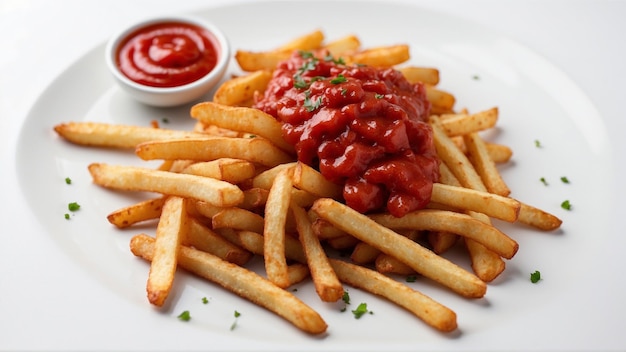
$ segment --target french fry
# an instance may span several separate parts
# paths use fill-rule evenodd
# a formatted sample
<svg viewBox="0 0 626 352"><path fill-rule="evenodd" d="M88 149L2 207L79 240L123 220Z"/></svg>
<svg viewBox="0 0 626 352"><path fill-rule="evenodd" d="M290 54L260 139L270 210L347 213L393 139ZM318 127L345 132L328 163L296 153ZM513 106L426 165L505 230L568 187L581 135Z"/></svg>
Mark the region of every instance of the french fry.
<svg viewBox="0 0 626 352"><path fill-rule="evenodd" d="M367 291L385 298L409 311L429 325L439 330L446 332L455 330L457 326L456 315L453 311L418 291L414 290L409 287L372 270L352 264L346 263L335 259L331 259L331 263L340 280L351 286L363 289Z"/></svg>
<svg viewBox="0 0 626 352"><path fill-rule="evenodd" d="M431 86L426 86L427 99L431 102L431 113L439 113L448 112L452 111L456 102L456 98L451 94L442 90L435 88Z"/></svg>
<svg viewBox="0 0 626 352"><path fill-rule="evenodd" d="M354 63L378 67L390 67L408 61L410 58L410 51L408 45L402 45L380 46L382 47L371 48L360 51L349 57L349 61Z"/></svg>
<svg viewBox="0 0 626 352"><path fill-rule="evenodd" d="M304 250L308 265L318 296L325 302L335 302L342 298L344 292L343 287L339 281L330 264L327 256L318 239L312 230L309 218L305 210L295 204L291 204L290 208L295 218L300 241Z"/></svg>
<svg viewBox="0 0 626 352"><path fill-rule="evenodd" d="M510 194L510 190L497 169L494 161L491 159L485 143L476 131L468 134L464 135L464 141L467 148L468 157L477 172L483 181L484 184L488 191L495 194L506 197Z"/></svg>
<svg viewBox="0 0 626 352"><path fill-rule="evenodd" d="M427 237L429 243L433 251L437 254L443 254L449 249L457 243L459 236L453 233L442 231L429 231Z"/></svg>
<svg viewBox="0 0 626 352"><path fill-rule="evenodd" d="M556 216L536 207L523 203L522 202L518 220L518 222L535 227L536 228L545 231L551 231L559 228L563 221Z"/></svg>
<svg viewBox="0 0 626 352"><path fill-rule="evenodd" d="M383 274L409 275L413 275L416 274L415 270L408 265L393 257L384 253L380 253L375 260L375 267L377 271Z"/></svg>
<svg viewBox="0 0 626 352"><path fill-rule="evenodd" d="M289 281L287 273L287 266L285 254L285 226L290 202L292 186L291 175L291 170L287 169L280 172L276 177L269 193L265 209L265 224L263 233L264 241L264 254L266 273L269 280L278 286L284 288L289 286Z"/></svg>
<svg viewBox="0 0 626 352"><path fill-rule="evenodd" d="M235 207L229 207L231 208L226 208L216 213L212 218L212 229L226 228L230 228L238 230L244 230L263 233L264 227L264 219L262 216L247 210Z"/></svg>
<svg viewBox="0 0 626 352"><path fill-rule="evenodd" d="M235 206L243 201L243 192L236 186L226 182L209 178L191 175L187 175L138 167L109 165L102 163L91 163L88 168L95 184L112 189L131 191L146 191L201 200L219 206Z"/></svg>
<svg viewBox="0 0 626 352"><path fill-rule="evenodd" d="M360 265L370 264L374 262L381 252L380 250L364 242L359 242L354 248L350 256L350 260L354 263Z"/></svg>
<svg viewBox="0 0 626 352"><path fill-rule="evenodd" d="M210 102L205 102L194 105L191 109L191 116L196 119L206 124L213 125L232 130L250 133L265 138L281 149L289 153L293 153L293 146L284 141L282 135L281 124L272 116L265 113L261 110L243 107L232 107Z"/></svg>
<svg viewBox="0 0 626 352"><path fill-rule="evenodd" d="M450 137L461 136L471 133L485 130L495 126L499 115L498 107L494 107L474 114L456 114L446 118L441 118L441 125L446 134Z"/></svg>
<svg viewBox="0 0 626 352"><path fill-rule="evenodd" d="M288 291L281 289L257 274L247 269L223 260L216 256L182 245L179 251L178 263L181 267L193 273L217 284L247 300L267 309L284 318L298 328L308 333L319 334L326 331L327 325L319 314ZM151 262L155 255L155 241L147 235L137 235L131 239L131 249L134 255L141 257Z"/></svg>
<svg viewBox="0 0 626 352"><path fill-rule="evenodd" d="M158 140L189 138L206 138L204 134L185 131L171 130L158 128L91 122L68 122L53 126L56 133L71 143L87 146L128 149L135 148L138 144L149 141Z"/></svg>
<svg viewBox="0 0 626 352"><path fill-rule="evenodd" d="M264 237L257 233L250 231L237 231L236 234L237 238L236 242L243 248L257 255L264 256ZM285 236L285 256L289 259L294 260L300 263L306 264L307 262L302 246L298 239L291 236Z"/></svg>
<svg viewBox="0 0 626 352"><path fill-rule="evenodd" d="M226 81L218 87L213 97L213 102L227 106L240 106L253 99L255 94L260 92L264 92L272 76L272 72L269 70L257 70L245 75L239 76Z"/></svg>
<svg viewBox="0 0 626 352"><path fill-rule="evenodd" d="M299 50L308 51L312 50L317 49L321 46L325 38L324 33L320 30L314 30L314 31L307 33L297 37L282 45L275 49L275 51L292 51Z"/></svg>
<svg viewBox="0 0 626 352"><path fill-rule="evenodd" d="M181 171L182 173L213 178L231 183L236 184L252 178L255 174L256 169L253 163L245 160L228 158L222 158L206 162L196 162L186 167Z"/></svg>
<svg viewBox="0 0 626 352"><path fill-rule="evenodd" d="M185 238L183 238L183 245L191 246L199 250L216 255L222 259L241 266L245 264L251 259L252 255L251 253L242 249L223 238L204 225L197 219L190 218L188 231Z"/></svg>
<svg viewBox="0 0 626 352"><path fill-rule="evenodd" d="M407 238L394 232L371 219L336 201L326 198L321 198L314 203L312 208L320 217L324 219L362 241L368 243L386 253L400 259L419 273L449 288L463 296L473 298L483 297L486 292L486 285L477 277L453 263L437 255Z"/></svg>
<svg viewBox="0 0 626 352"><path fill-rule="evenodd" d="M165 202L165 197L158 197L160 198L149 199L114 211L107 216L109 222L119 228L125 228L142 221L157 219L160 217L163 205Z"/></svg>
<svg viewBox="0 0 626 352"><path fill-rule="evenodd" d="M356 52L360 49L361 45L361 41L357 36L353 35L348 35L344 37L330 42L324 45L323 48L329 51L330 55L336 58L345 56L349 56Z"/></svg>
<svg viewBox="0 0 626 352"><path fill-rule="evenodd" d="M430 201L461 209L480 212L492 217L509 222L514 222L517 220L521 205L517 200L510 198L487 192L483 192L472 189L442 184L443 183L434 183Z"/></svg>
<svg viewBox="0 0 626 352"><path fill-rule="evenodd" d="M283 50L281 51L277 50L271 51L257 52L242 50L238 50L235 54L235 59L242 70L248 72L260 71L261 70L273 71L279 62L283 61L289 58L293 51L291 50Z"/></svg>
<svg viewBox="0 0 626 352"><path fill-rule="evenodd" d="M509 259L513 257L517 251L519 246L518 243L494 227L477 220L468 215L460 213L448 211L431 209L424 209L409 213L400 218L387 214L374 214L369 217L379 224L388 228L395 229L413 229L450 232L476 241L505 258Z"/></svg>
<svg viewBox="0 0 626 352"><path fill-rule="evenodd" d="M267 166L273 166L292 161L292 157L280 149L264 138L244 138L215 137L206 139L192 138L161 141L152 141L139 144L136 148L135 152L142 160L169 159L182 159L200 161L209 161L221 158L228 158L241 159Z"/></svg>
<svg viewBox="0 0 626 352"><path fill-rule="evenodd" d="M163 207L163 211L156 232L156 237L154 247L154 256L150 268L147 284L147 295L150 303L159 307L163 305L171 290L177 265L178 249L187 231L187 223L185 202L182 198L176 197L168 197Z"/></svg>
<svg viewBox="0 0 626 352"><path fill-rule="evenodd" d="M489 156L494 162L499 164L508 162L511 159L513 152L511 148L507 146L499 144L491 143L487 142L486 145Z"/></svg>
<svg viewBox="0 0 626 352"><path fill-rule="evenodd" d="M414 83L418 83L418 82L432 86L436 86L439 82L439 70L434 68L409 66L398 68L398 69L409 82Z"/></svg>
<svg viewBox="0 0 626 352"><path fill-rule="evenodd" d="M327 180L320 172L305 164L300 162L295 165L293 172L293 182L295 186L312 194L318 197L325 197L329 198L340 199L342 192L342 188L338 185Z"/></svg>

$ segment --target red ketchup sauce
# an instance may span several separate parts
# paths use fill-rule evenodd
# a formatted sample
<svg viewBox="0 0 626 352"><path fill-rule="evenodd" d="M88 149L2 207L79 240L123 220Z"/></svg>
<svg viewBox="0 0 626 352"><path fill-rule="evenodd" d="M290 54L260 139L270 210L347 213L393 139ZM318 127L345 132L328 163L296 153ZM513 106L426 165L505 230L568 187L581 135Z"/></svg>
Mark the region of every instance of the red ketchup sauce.
<svg viewBox="0 0 626 352"><path fill-rule="evenodd" d="M216 66L218 55L216 40L210 32L195 25L179 22L170 22L154 24L138 29L121 41L117 54L117 63L122 73L135 82L153 87L174 87L190 83L202 77L208 73Z"/></svg>
<svg viewBox="0 0 626 352"><path fill-rule="evenodd" d="M279 64L264 95L255 103L255 107L281 120L284 138L295 147L299 161L317 168L328 179L343 186L344 203L362 213L386 210L393 215L400 217L411 211L425 207L430 200L432 185L439 177L439 160L435 151L431 129L427 122L430 109L430 104L426 97L425 87L421 84L411 84L397 70L345 64L339 59L334 59L325 53L295 52L290 59Z"/></svg>

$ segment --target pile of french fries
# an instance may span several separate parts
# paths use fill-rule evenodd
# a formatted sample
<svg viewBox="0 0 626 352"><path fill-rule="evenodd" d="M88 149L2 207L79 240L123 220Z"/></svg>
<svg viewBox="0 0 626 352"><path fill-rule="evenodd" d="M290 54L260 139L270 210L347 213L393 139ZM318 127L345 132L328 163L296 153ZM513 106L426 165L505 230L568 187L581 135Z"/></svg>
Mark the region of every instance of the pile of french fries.
<svg viewBox="0 0 626 352"><path fill-rule="evenodd" d="M455 312L390 275L420 275L435 281L464 297L479 298L485 295L488 283L505 270L505 260L513 257L519 248L516 241L492 225L492 219L531 226L543 231L555 230L562 222L555 216L513 198L497 167L511 158L511 148L483 140L480 132L494 127L498 118L498 108L477 112L455 111L453 95L437 88L439 73L437 69L402 65L409 60L409 46L401 45L363 49L358 38L352 35L327 43L322 31L313 31L273 50L262 52L237 51L236 59L244 73L225 81L215 93L213 101L196 104L189 113L196 120L194 131L89 122L69 122L55 126L55 131L67 141L84 146L131 149L143 160L163 160L157 169L99 163L88 165L95 185L117 190L151 192L154 198L111 212L108 218L111 224L123 229L144 221L158 219L154 237L141 233L130 240L132 254L151 262L147 282L147 294L150 304L162 306L170 293L178 266L211 281L279 315L300 329L312 334L322 334L328 327L321 315L285 288L310 277L320 299L326 303L340 300L347 285L367 291L396 303L436 329L447 332L458 328ZM341 186L328 181L314 168L296 161L293 147L283 141L280 123L273 117L251 107L255 98L264 91L278 62L289 57L294 50L312 50L327 49L335 57L342 57L346 62L398 68L409 81L425 83L432 108L430 119L437 151L441 160L441 180L433 186L431 202L426 209L415 211L399 218L384 213L363 215L341 203ZM440 255L452 247L464 245L471 260L472 273ZM262 256L265 264L265 276L247 269L246 265L253 256ZM332 254L336 250L350 253L349 259L342 259Z"/></svg>

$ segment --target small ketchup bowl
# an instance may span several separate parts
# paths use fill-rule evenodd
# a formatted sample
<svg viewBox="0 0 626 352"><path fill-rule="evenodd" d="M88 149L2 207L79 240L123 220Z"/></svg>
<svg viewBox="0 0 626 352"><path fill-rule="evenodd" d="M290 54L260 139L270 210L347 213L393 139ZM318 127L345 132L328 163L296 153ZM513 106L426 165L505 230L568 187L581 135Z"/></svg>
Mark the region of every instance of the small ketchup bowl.
<svg viewBox="0 0 626 352"><path fill-rule="evenodd" d="M105 57L107 66L122 89L138 101L151 106L166 107L182 105L199 99L213 88L221 79L226 71L230 58L230 44L223 32L211 22L190 16L169 16L145 20L124 29L112 36L106 45Z"/></svg>

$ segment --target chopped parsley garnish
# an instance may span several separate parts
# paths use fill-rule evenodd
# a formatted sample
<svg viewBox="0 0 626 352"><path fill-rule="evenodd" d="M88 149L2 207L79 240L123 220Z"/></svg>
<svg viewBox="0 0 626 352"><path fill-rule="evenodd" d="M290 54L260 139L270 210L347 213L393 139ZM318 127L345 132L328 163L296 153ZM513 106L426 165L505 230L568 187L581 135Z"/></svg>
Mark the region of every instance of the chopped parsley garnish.
<svg viewBox="0 0 626 352"><path fill-rule="evenodd" d="M417 276L415 275L411 275L406 277L406 282L416 282L417 278Z"/></svg>
<svg viewBox="0 0 626 352"><path fill-rule="evenodd" d="M535 147L540 148L542 147L542 145L540 141L539 140L535 140L534 143L535 143Z"/></svg>
<svg viewBox="0 0 626 352"><path fill-rule="evenodd" d="M164 123L169 123L169 119L167 118L163 118L162 121Z"/></svg>
<svg viewBox="0 0 626 352"><path fill-rule="evenodd" d="M301 75L297 74L295 75L294 76L294 87L298 89L306 89L309 87L309 83L305 80L303 79Z"/></svg>
<svg viewBox="0 0 626 352"><path fill-rule="evenodd" d="M360 319L364 314L368 313L373 314L372 312L367 309L367 304L365 303L360 303L356 310L352 310L352 312L354 315L355 319Z"/></svg>
<svg viewBox="0 0 626 352"><path fill-rule="evenodd" d="M536 283L541 280L541 276L540 272L536 270L536 271L530 274L530 280L532 283Z"/></svg>
<svg viewBox="0 0 626 352"><path fill-rule="evenodd" d="M230 328L231 331L234 330L237 324L238 318L241 314L241 313L236 310L235 309L234 314L235 319Z"/></svg>
<svg viewBox="0 0 626 352"><path fill-rule="evenodd" d="M544 177L541 177L540 180L543 184L547 186L548 184L548 183Z"/></svg>
<svg viewBox="0 0 626 352"><path fill-rule="evenodd" d="M72 183L72 180L68 177L65 178L65 183L69 185L70 184Z"/></svg>
<svg viewBox="0 0 626 352"><path fill-rule="evenodd" d="M314 56L313 52L309 51L306 51L303 50L299 51L299 54L302 58L307 59L314 58Z"/></svg>
<svg viewBox="0 0 626 352"><path fill-rule="evenodd" d="M311 112L319 108L320 107L322 102L322 98L320 97L314 101L313 102L310 98L310 92L308 91L306 92L305 93L304 108L305 108L307 112Z"/></svg>
<svg viewBox="0 0 626 352"><path fill-rule="evenodd" d="M480 77L478 75L474 75L471 77L475 80L480 80Z"/></svg>
<svg viewBox="0 0 626 352"><path fill-rule="evenodd" d="M209 302L208 298L207 297L203 297L202 299L202 303L204 304L208 304Z"/></svg>
<svg viewBox="0 0 626 352"><path fill-rule="evenodd" d="M336 58L336 59L329 53L328 55L324 57L324 61L328 62L332 62L339 65L345 65L345 62L343 58Z"/></svg>
<svg viewBox="0 0 626 352"><path fill-rule="evenodd" d="M569 184L570 182L568 178L564 176L560 178L563 183Z"/></svg>
<svg viewBox="0 0 626 352"><path fill-rule="evenodd" d="M76 202L73 202L68 204L68 210L72 211L72 212L76 211L80 209L80 205Z"/></svg>
<svg viewBox="0 0 626 352"><path fill-rule="evenodd" d="M335 78L331 79L331 81L329 81L333 84L338 84L346 82L348 80L341 74L340 74Z"/></svg>
<svg viewBox="0 0 626 352"><path fill-rule="evenodd" d="M381 99L384 98L384 95L380 94L375 94L375 98L377 99Z"/></svg>
<svg viewBox="0 0 626 352"><path fill-rule="evenodd" d="M346 291L344 291L342 298L343 302L346 304L350 304L350 297L348 292Z"/></svg>
<svg viewBox="0 0 626 352"><path fill-rule="evenodd" d="M70 214L66 213L64 215L65 219L70 219Z"/></svg>
<svg viewBox="0 0 626 352"><path fill-rule="evenodd" d="M566 200L561 203L561 207L566 210L571 210L571 204L569 200Z"/></svg>
<svg viewBox="0 0 626 352"><path fill-rule="evenodd" d="M190 312L187 310L184 311L178 315L178 319L184 321L189 321L191 319Z"/></svg>

